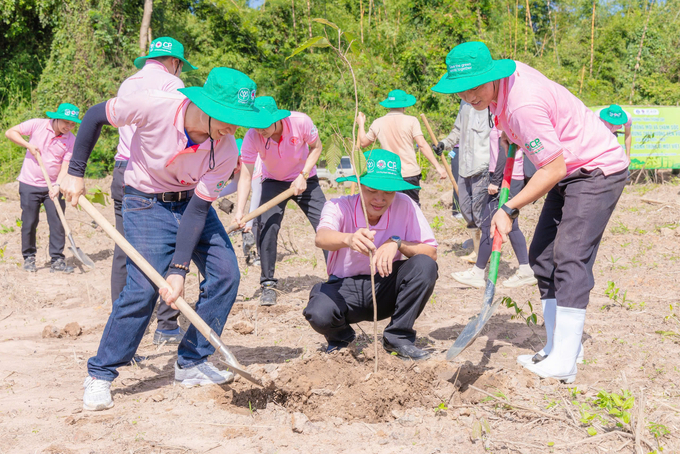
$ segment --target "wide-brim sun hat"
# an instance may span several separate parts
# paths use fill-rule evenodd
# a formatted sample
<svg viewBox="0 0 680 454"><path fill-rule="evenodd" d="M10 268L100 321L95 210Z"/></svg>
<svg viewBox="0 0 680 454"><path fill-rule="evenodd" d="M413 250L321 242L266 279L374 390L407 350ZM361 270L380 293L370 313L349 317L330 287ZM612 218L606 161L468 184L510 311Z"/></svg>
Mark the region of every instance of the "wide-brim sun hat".
<svg viewBox="0 0 680 454"><path fill-rule="evenodd" d="M618 105L613 104L606 108L602 109L600 112L600 118L605 121L613 125L622 125L628 122L628 116L624 110Z"/></svg>
<svg viewBox="0 0 680 454"><path fill-rule="evenodd" d="M274 98L270 96L260 96L255 99L255 106L260 109L267 110L273 119L272 124L285 118L291 116L291 111L283 109L279 109Z"/></svg>
<svg viewBox="0 0 680 454"><path fill-rule="evenodd" d="M143 68L147 59L169 56L177 58L183 62L182 73L198 69L194 66L184 57L184 46L178 41L170 37L160 37L151 42L148 55L135 58L134 65L139 69Z"/></svg>
<svg viewBox="0 0 680 454"><path fill-rule="evenodd" d="M55 119L61 119L74 122L80 124L82 120L78 119L80 111L79 108L72 104L68 103L63 103L58 106L58 108L56 112L47 111L46 114L48 118Z"/></svg>
<svg viewBox="0 0 680 454"><path fill-rule="evenodd" d="M387 98L383 101L379 103L382 106L388 108L403 108L413 106L417 101L416 97L405 92L405 91L398 89L389 92Z"/></svg>
<svg viewBox="0 0 680 454"><path fill-rule="evenodd" d="M489 50L483 42L474 41L461 44L453 48L446 57L447 72L431 90L440 93L448 94L459 93L477 87L486 83L508 77L514 73L516 69L515 61L508 59L493 60Z"/></svg>
<svg viewBox="0 0 680 454"><path fill-rule="evenodd" d="M211 70L203 87L192 87L177 89L194 103L198 108L209 116L222 122L248 128L266 128L273 123L272 117L267 110L256 108L255 103L257 85L248 76L234 69L221 67Z"/></svg>
<svg viewBox="0 0 680 454"><path fill-rule="evenodd" d="M360 178L360 184L376 190L389 192L420 189L420 187L409 183L404 180L401 174L401 161L399 155L383 149L375 149L364 153L366 161L367 171ZM345 181L358 182L355 175L346 177L336 179L336 182L340 183Z"/></svg>

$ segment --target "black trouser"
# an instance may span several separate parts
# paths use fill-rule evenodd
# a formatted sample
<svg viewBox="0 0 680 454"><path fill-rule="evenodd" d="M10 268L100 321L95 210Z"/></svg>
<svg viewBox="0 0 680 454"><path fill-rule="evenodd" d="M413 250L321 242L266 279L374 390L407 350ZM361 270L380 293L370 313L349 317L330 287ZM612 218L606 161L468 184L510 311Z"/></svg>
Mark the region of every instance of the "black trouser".
<svg viewBox="0 0 680 454"><path fill-rule="evenodd" d="M413 326L417 318L422 312L432 293L438 276L438 267L433 259L425 255L416 255L404 261L393 262L393 272L383 279L378 273L375 277L376 295L378 302L378 321L392 317L383 334L384 339L394 346L400 346L413 343L417 337ZM349 324L373 320L373 308L370 275L359 275L335 280L332 278L326 283L315 284L310 293L310 299L303 313L314 330L325 336L328 341L346 341L353 337L354 331Z"/></svg>
<svg viewBox="0 0 680 454"><path fill-rule="evenodd" d="M30 257L35 257L37 251L36 244L36 232L39 221L40 205L44 205L50 232L49 237L49 252L52 263L65 257L63 253L65 242L65 232L54 203L49 197L49 190L45 187L37 187L20 182L19 187L22 225L21 229L22 247L22 253L24 260ZM63 211L65 211L65 201L60 193L59 198L59 202Z"/></svg>
<svg viewBox="0 0 680 454"><path fill-rule="evenodd" d="M411 199L415 201L418 206L420 206L419 194L420 190L418 189L408 189L410 190L397 191L408 195ZM407 182L416 186L420 186L421 174L410 177L406 177L402 179Z"/></svg>
<svg viewBox="0 0 680 454"><path fill-rule="evenodd" d="M589 294L594 286L593 266L604 230L624 188L628 173L627 169L617 173L605 176L600 169L589 171L579 169L561 181L548 192L534 235L529 252L529 261L536 278L542 299L556 298L558 306L585 309L589 301Z"/></svg>
<svg viewBox="0 0 680 454"><path fill-rule="evenodd" d="M113 178L111 186L111 196L114 201L115 222L117 231L124 236L122 209L122 202L124 194L124 174L126 167L128 161L116 161L113 174ZM127 256L118 245L115 245L111 273L111 294L112 302L117 299L125 286L127 277L127 271L126 266ZM175 330L178 326L177 320L179 316L179 311L173 309L169 306L161 301L158 307L157 315L158 323L157 329L164 330Z"/></svg>
<svg viewBox="0 0 680 454"><path fill-rule="evenodd" d="M453 178L457 182L459 178L459 168L458 147L454 147L455 154L451 161L451 169ZM458 193L453 189L453 202L452 213L453 215L460 214L460 205Z"/></svg>
<svg viewBox="0 0 680 454"><path fill-rule="evenodd" d="M325 196L319 184L318 177L314 176L307 179L307 189L301 194L290 198L271 208L260 217L260 229L258 241L261 263L261 284L269 282L277 283L274 277L277 254L277 239L283 217L288 200L294 200L307 217L315 231L319 225L322 210L326 200ZM262 193L260 206L290 188L291 182L265 179L262 184ZM327 252L323 251L326 258Z"/></svg>

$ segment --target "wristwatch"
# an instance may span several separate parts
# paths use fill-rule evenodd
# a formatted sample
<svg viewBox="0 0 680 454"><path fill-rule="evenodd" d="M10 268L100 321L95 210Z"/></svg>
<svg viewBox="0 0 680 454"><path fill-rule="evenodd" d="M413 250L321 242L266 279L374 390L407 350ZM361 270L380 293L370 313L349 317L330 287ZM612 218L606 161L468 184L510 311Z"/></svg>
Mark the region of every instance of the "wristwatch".
<svg viewBox="0 0 680 454"><path fill-rule="evenodd" d="M309 178L309 172L306 172L302 171L301 170L300 175L302 175L305 180Z"/></svg>
<svg viewBox="0 0 680 454"><path fill-rule="evenodd" d="M391 236L389 239L393 241L397 244L398 250L401 248L402 241L400 237L398 236Z"/></svg>
<svg viewBox="0 0 680 454"><path fill-rule="evenodd" d="M516 208L511 208L506 205L508 204L502 204L501 208L510 218L512 220L516 219L519 215L520 211Z"/></svg>

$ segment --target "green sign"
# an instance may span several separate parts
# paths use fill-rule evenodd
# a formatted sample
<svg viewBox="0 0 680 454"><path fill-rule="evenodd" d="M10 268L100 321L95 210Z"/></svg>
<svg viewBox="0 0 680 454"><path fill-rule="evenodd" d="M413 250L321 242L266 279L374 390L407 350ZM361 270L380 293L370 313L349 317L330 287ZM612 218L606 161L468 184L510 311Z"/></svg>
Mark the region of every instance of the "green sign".
<svg viewBox="0 0 680 454"><path fill-rule="evenodd" d="M632 129L631 164L629 169L649 169L680 168L680 107L644 106L621 106L625 112L633 118ZM617 132L619 142L624 147L625 134L623 124ZM599 111L601 107L592 107L595 112Z"/></svg>

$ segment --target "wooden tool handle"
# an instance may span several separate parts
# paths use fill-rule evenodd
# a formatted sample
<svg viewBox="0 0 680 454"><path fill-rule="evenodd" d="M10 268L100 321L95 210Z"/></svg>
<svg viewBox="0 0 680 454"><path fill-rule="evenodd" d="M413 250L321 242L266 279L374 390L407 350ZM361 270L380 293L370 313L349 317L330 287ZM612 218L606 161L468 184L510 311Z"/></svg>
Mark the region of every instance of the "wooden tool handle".
<svg viewBox="0 0 680 454"><path fill-rule="evenodd" d="M65 233L67 237L72 234L71 232L62 209L57 197L57 199L54 203L58 214L63 226ZM46 169L44 166L40 153L35 157L40 167L47 185L49 191L53 190L52 189L52 184Z"/></svg>
<svg viewBox="0 0 680 454"><path fill-rule="evenodd" d="M245 223L259 216L267 211L271 208L286 200L294 195L294 188L291 187L274 198L263 204L259 207L246 215L242 218L242 222ZM228 234L234 231L239 229L238 224L230 224L226 230Z"/></svg>
<svg viewBox="0 0 680 454"><path fill-rule="evenodd" d="M116 229L87 199L84 195L81 195L78 201L80 205L115 242L126 254L141 270L158 288L166 288L172 292L172 287ZM207 339L211 340L211 329L207 323L194 311L184 299L180 296L174 303L177 307L198 330Z"/></svg>
<svg viewBox="0 0 680 454"><path fill-rule="evenodd" d="M454 189L457 194L459 192L457 183L454 178L449 164L446 159L443 153L439 156L446 170L448 177L452 184ZM434 145L437 145L438 141L424 113L421 113L421 117L424 123Z"/></svg>

